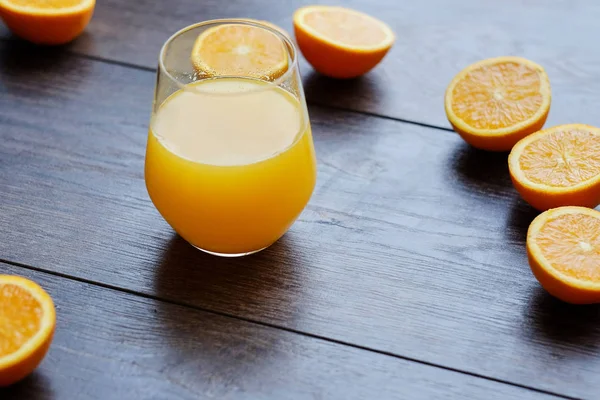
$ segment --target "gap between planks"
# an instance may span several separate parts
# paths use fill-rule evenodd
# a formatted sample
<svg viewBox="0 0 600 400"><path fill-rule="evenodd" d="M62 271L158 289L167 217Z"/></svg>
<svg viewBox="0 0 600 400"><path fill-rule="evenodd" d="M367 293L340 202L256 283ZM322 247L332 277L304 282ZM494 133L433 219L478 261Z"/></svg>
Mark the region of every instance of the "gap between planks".
<svg viewBox="0 0 600 400"><path fill-rule="evenodd" d="M376 118L391 120L404 123L443 131L454 132L454 130L450 128L407 119L400 118L376 113L374 112L352 109L350 108L321 103L310 100L307 99L307 103L320 107L364 115ZM72 56L126 68L156 73L157 68L149 67L133 63L110 59L69 50L64 51ZM13 39L0 37L0 42L11 43L15 43L18 41Z"/></svg>
<svg viewBox="0 0 600 400"><path fill-rule="evenodd" d="M364 115L376 118L386 119L433 129L451 132L455 132L451 128L434 125L422 122L399 118L367 111L359 110L327 104L317 102L306 99L307 103L320 107L332 109ZM128 68L156 73L157 69L136 64L115 60L108 59L103 57L96 56L78 52L68 51L70 55L77 57Z"/></svg>

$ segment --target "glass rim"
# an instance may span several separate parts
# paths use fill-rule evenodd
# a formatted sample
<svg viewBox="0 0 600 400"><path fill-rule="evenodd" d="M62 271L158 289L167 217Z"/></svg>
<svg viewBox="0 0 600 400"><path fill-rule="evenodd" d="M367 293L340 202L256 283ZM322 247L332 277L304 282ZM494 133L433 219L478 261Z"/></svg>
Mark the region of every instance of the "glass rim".
<svg viewBox="0 0 600 400"><path fill-rule="evenodd" d="M291 51L291 63L289 63L285 72L280 76L273 80L269 81L257 78L257 80L278 85L287 80L289 80L291 75L297 70L298 66L297 48L290 38L278 30L260 21L240 18L225 18L223 19L213 19L200 22L187 26L173 33L164 43L161 48L159 55L159 70L163 73L181 89L188 85L181 82L168 71L164 63L167 49L173 41L183 34L194 29L206 26L230 24L236 24L254 26L264 29L276 35ZM262 91L269 89L267 87L248 90L249 93ZM205 79L215 79L220 77L208 77Z"/></svg>

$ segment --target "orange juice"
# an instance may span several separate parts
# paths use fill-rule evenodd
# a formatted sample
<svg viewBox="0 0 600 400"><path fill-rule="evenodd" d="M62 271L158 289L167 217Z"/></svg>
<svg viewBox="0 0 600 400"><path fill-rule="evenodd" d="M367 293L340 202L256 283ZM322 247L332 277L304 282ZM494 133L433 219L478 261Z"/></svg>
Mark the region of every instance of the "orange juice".
<svg viewBox="0 0 600 400"><path fill-rule="evenodd" d="M200 249L215 253L235 255L257 251L270 245L282 236L294 222L309 201L316 182L316 161L308 117L297 99L287 91L270 83L244 78L218 78L190 84L168 97L157 110L151 121L146 157L145 176L147 189L153 202L166 221L186 240Z"/></svg>

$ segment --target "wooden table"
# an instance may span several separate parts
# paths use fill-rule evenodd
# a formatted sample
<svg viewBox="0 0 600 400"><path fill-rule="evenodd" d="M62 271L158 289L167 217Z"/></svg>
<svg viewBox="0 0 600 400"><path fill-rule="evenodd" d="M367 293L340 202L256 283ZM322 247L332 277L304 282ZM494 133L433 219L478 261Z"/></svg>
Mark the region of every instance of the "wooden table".
<svg viewBox="0 0 600 400"><path fill-rule="evenodd" d="M144 155L159 47L175 31L198 20L240 16L267 19L291 30L292 10L311 1L221 0L100 0L86 34L63 48L35 48L16 39L0 28L0 273L27 275L44 286L55 300L58 312L57 332L49 355L32 377L0 393L1 400L75 399L501 399L600 398L600 307L570 306L547 296L529 272L524 245L526 230L536 212L522 202L510 184L505 154L492 154L469 149L450 128L443 111L443 91L453 75L469 63L496 55L523 55L547 67L554 98L547 126L574 121L600 126L600 2L593 0L420 0L347 0L343 4L364 10L388 22L399 35L396 46L380 66L362 79L336 82L316 75L304 62L302 69L319 160L318 186L310 204L288 234L274 246L252 257L229 260L202 255L175 235L149 201L143 181Z"/></svg>

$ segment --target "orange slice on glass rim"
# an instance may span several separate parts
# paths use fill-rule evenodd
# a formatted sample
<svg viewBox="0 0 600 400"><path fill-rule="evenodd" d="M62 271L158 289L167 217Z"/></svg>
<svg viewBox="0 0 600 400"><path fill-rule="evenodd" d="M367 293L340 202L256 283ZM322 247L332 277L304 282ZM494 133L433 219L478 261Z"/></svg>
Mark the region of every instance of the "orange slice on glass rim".
<svg viewBox="0 0 600 400"><path fill-rule="evenodd" d="M191 61L196 70L208 75L217 76L251 77L261 79L272 80L284 74L288 67L288 52L284 43L275 33L257 26L240 24L225 24L208 29L199 35L192 50Z"/></svg>
<svg viewBox="0 0 600 400"><path fill-rule="evenodd" d="M291 40L291 37L289 33L284 29L278 25L269 21L264 20L260 20L248 18L243 18L242 20L259 24L265 25L272 29L277 31L287 38Z"/></svg>

